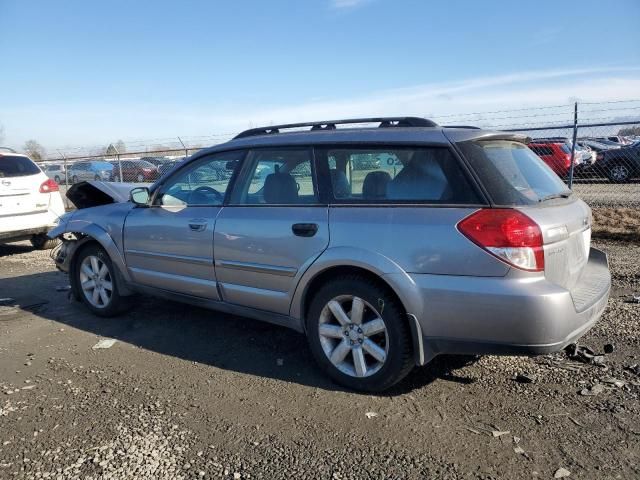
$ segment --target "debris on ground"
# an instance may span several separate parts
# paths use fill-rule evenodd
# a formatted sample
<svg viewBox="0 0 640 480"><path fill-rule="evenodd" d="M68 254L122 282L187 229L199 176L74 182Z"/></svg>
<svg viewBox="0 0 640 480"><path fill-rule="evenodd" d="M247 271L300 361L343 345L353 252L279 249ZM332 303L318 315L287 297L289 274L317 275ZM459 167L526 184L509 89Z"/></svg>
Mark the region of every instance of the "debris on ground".
<svg viewBox="0 0 640 480"><path fill-rule="evenodd" d="M624 370L628 371L637 375L640 375L640 364L631 364L633 365L626 366L625 365Z"/></svg>
<svg viewBox="0 0 640 480"><path fill-rule="evenodd" d="M606 377L601 379L602 384L603 383L610 384L616 386L617 388L621 388L625 386L626 382L622 380L612 377Z"/></svg>
<svg viewBox="0 0 640 480"><path fill-rule="evenodd" d="M604 385L597 383L599 384L595 384L588 388L585 388L580 391L580 395L587 396L594 396L599 394L603 392L605 389Z"/></svg>
<svg viewBox="0 0 640 480"><path fill-rule="evenodd" d="M593 350L586 346L574 344L572 344L566 347L565 351L569 359L587 364L591 364L601 366L604 364L604 354L596 354Z"/></svg>
<svg viewBox="0 0 640 480"><path fill-rule="evenodd" d="M106 349L110 348L115 344L117 340L113 339L102 339L91 348L94 349Z"/></svg>
<svg viewBox="0 0 640 480"><path fill-rule="evenodd" d="M603 350L605 354L610 354L614 352L615 348L616 347L612 344L606 344L603 346Z"/></svg>
<svg viewBox="0 0 640 480"><path fill-rule="evenodd" d="M640 295L634 295L631 295L629 299L628 298L627 303L640 303Z"/></svg>
<svg viewBox="0 0 640 480"><path fill-rule="evenodd" d="M536 375L531 374L524 372L525 373L520 373L516 375L515 380L516 382L521 383L534 383L537 379Z"/></svg>
<svg viewBox="0 0 640 480"><path fill-rule="evenodd" d="M501 436L510 434L512 432L508 431L503 431L494 430L492 433L493 437L496 438Z"/></svg>
<svg viewBox="0 0 640 480"><path fill-rule="evenodd" d="M562 467L559 467L554 474L554 479L558 479L568 477L571 475L571 472L568 470Z"/></svg>
<svg viewBox="0 0 640 480"><path fill-rule="evenodd" d="M379 415L375 412L371 411L365 413L365 416L369 419L377 417Z"/></svg>

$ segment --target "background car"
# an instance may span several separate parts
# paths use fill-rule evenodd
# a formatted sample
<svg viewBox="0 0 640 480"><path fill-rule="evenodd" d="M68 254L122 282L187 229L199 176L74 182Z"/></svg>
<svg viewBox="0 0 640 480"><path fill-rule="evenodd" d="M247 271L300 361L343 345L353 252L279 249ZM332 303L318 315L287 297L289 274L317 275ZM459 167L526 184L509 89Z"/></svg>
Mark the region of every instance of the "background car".
<svg viewBox="0 0 640 480"><path fill-rule="evenodd" d="M623 183L629 181L634 177L640 175L640 142L632 145L616 149L610 149L598 153L599 158L597 162L598 169L603 172L610 181L616 183Z"/></svg>
<svg viewBox="0 0 640 480"><path fill-rule="evenodd" d="M119 162L112 162L113 168L111 176L111 180L116 182L123 181L127 182L131 181L140 182L154 182L160 175L157 166L149 162L142 160L122 160Z"/></svg>
<svg viewBox="0 0 640 480"><path fill-rule="evenodd" d="M103 181L109 181L111 177L113 166L111 163L104 161L81 161L70 165L68 168L67 178L74 184L80 181L88 181L92 180Z"/></svg>
<svg viewBox="0 0 640 480"><path fill-rule="evenodd" d="M568 177L571 164L571 148L566 139L562 138L554 138L548 139L545 138L541 139L535 139L527 146L542 159L556 174L562 178ZM580 158L575 156L574 166L579 165Z"/></svg>
<svg viewBox="0 0 640 480"><path fill-rule="evenodd" d="M43 166L43 170L45 174L59 184L65 179L65 173L64 166L59 164L48 164Z"/></svg>
<svg viewBox="0 0 640 480"><path fill-rule="evenodd" d="M46 235L49 229L55 226L59 217L65 213L64 205L59 192L58 184L50 178L30 159L25 155L0 150L0 244L29 239L35 248L42 249L51 249L59 242L49 239Z"/></svg>

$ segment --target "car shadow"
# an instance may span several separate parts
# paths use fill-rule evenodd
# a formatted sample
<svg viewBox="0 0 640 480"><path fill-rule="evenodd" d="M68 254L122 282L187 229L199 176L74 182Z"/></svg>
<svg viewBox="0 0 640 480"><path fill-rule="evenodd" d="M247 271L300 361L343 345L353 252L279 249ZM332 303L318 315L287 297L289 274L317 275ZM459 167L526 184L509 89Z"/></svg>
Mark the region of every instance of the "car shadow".
<svg viewBox="0 0 640 480"><path fill-rule="evenodd" d="M11 297L18 308L50 320L103 337L113 338L158 353L241 373L307 385L328 390L348 391L334 383L318 369L308 347L305 336L289 329L242 317L222 313L153 297L136 296L134 310L115 318L101 318L89 313L81 302L70 301L67 287L68 277L60 272L51 271L0 279L0 291L3 297ZM414 369L404 380L382 395L397 395L415 390L438 380L469 383L473 380L456 376L455 370L475 361L474 357L460 356L441 356L432 361L428 366Z"/></svg>

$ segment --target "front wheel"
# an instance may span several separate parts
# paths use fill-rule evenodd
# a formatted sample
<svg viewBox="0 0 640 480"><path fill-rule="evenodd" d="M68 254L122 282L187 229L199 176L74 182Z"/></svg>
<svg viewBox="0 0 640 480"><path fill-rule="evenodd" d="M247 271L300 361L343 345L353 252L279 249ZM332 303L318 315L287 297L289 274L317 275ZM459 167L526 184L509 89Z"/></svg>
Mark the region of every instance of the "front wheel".
<svg viewBox="0 0 640 480"><path fill-rule="evenodd" d="M94 314L105 317L110 317L121 313L128 309L129 305L128 298L120 295L118 283L119 279L115 272L115 268L106 252L100 246L93 244L87 246L79 252L75 261L74 276L75 290L82 301Z"/></svg>
<svg viewBox="0 0 640 480"><path fill-rule="evenodd" d="M409 331L402 307L388 289L365 277L354 275L330 282L321 287L312 301L306 320L306 331L312 353L322 369L336 382L354 390L369 391L382 391L392 386L406 376L414 365Z"/></svg>

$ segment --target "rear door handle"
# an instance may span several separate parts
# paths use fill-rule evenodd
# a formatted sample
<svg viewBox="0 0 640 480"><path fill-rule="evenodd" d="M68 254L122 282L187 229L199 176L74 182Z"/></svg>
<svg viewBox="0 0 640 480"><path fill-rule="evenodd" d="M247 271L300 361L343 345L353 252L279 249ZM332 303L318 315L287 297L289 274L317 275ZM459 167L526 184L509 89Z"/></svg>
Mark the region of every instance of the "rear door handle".
<svg viewBox="0 0 640 480"><path fill-rule="evenodd" d="M318 225L314 223L297 223L292 225L292 229L293 233L297 236L304 237L312 237L317 233L318 229Z"/></svg>
<svg viewBox="0 0 640 480"><path fill-rule="evenodd" d="M189 228L193 231L199 232L205 230L207 226L207 222L205 220L199 219L191 219L193 220L189 220Z"/></svg>

